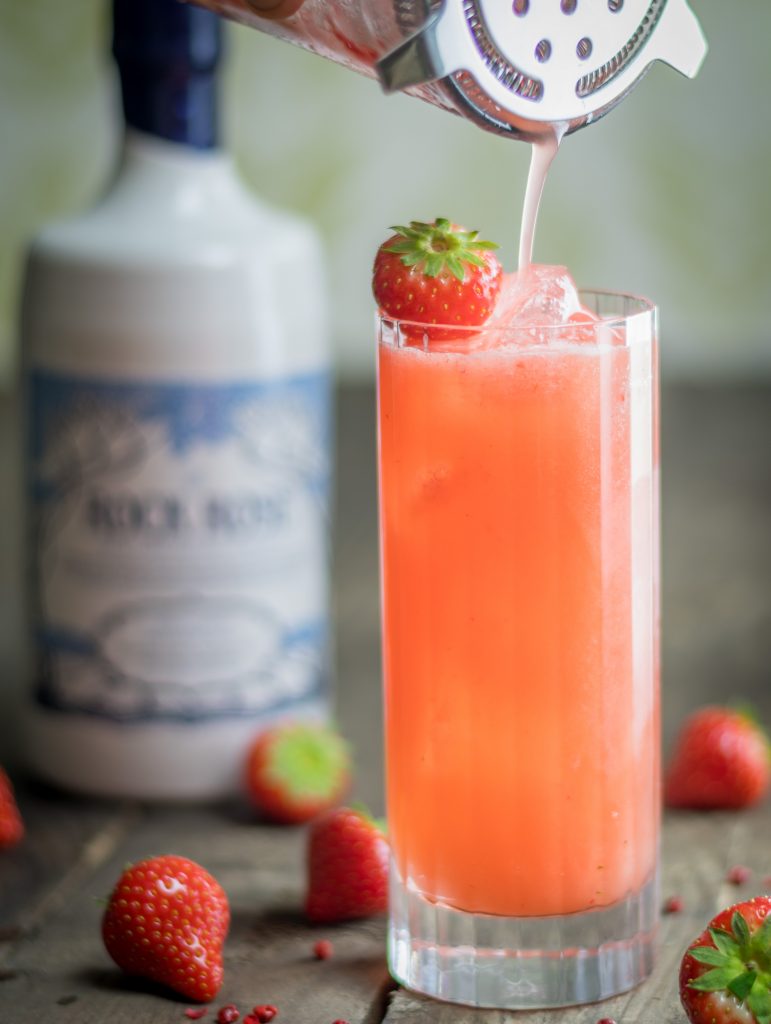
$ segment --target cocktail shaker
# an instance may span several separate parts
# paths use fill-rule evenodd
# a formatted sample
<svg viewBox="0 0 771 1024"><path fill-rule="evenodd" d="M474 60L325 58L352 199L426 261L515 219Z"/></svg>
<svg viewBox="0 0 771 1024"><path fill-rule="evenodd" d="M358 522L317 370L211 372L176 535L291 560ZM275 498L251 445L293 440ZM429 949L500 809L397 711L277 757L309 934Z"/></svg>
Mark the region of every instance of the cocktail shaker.
<svg viewBox="0 0 771 1024"><path fill-rule="evenodd" d="M386 92L403 91L465 117L484 128L503 135L532 139L557 124L566 133L599 119L623 98L657 59L692 77L697 73L707 48L699 23L685 0L194 0L219 13L311 51L378 80Z"/></svg>

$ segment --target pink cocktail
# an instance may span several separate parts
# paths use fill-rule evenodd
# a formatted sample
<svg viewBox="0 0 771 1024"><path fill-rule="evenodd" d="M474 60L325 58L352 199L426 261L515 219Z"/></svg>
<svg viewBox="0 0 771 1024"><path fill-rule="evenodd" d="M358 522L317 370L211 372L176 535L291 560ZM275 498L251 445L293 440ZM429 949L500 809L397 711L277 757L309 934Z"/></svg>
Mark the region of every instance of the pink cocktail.
<svg viewBox="0 0 771 1024"><path fill-rule="evenodd" d="M380 473L388 812L393 858L391 962L396 977L420 991L481 1005L540 1006L590 1001L631 986L650 970L659 821L658 600L655 311L646 302L622 296L584 295L583 301L601 320L579 313L563 324L547 326L499 317L493 325L451 342L407 340L398 323L381 319L379 354Z"/></svg>

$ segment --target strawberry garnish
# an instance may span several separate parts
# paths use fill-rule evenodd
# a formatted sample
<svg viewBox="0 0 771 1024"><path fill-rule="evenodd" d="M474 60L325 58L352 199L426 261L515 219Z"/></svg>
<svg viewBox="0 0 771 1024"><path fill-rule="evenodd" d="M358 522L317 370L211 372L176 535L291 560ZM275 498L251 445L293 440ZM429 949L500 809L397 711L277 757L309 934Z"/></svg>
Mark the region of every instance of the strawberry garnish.
<svg viewBox="0 0 771 1024"><path fill-rule="evenodd" d="M490 316L501 288L502 268L492 251L497 247L494 243L478 239L478 231L467 231L443 218L438 218L432 223L412 221L409 226L394 226L395 234L380 246L375 259L373 271L373 293L382 312L392 318L421 326L404 326L407 338L439 338L450 340L468 333L451 328L473 328L484 324ZM421 325L446 325L431 331Z"/></svg>
<svg viewBox="0 0 771 1024"><path fill-rule="evenodd" d="M298 824L309 820L338 803L350 786L351 766L348 746L338 733L326 726L300 723L291 723L274 727L258 736L249 751L246 767L246 785L251 801L266 817L281 823Z"/></svg>
<svg viewBox="0 0 771 1024"><path fill-rule="evenodd" d="M24 835L24 825L16 801L12 785L5 771L0 767L0 848L10 847L18 843Z"/></svg>
<svg viewBox="0 0 771 1024"><path fill-rule="evenodd" d="M197 863L179 856L160 856L143 861L126 869L120 878L109 900L102 922L102 934L107 951L118 966L128 973L150 979L174 990L189 999L201 1002L211 1001L219 990L223 979L222 947L228 930L230 915L227 897L217 881Z"/></svg>
<svg viewBox="0 0 771 1024"><path fill-rule="evenodd" d="M768 740L764 732L748 712L722 707L711 706L700 709L687 719L676 741L674 751L665 776L665 801L668 806L707 809L737 809L756 803L767 794L771 775Z"/></svg>
<svg viewBox="0 0 771 1024"><path fill-rule="evenodd" d="M365 917L384 911L387 906L388 882L388 846L380 825L361 809L343 807L330 812L313 823L310 830L308 854L308 888L306 902L306 913L310 920L319 923L334 922Z"/></svg>
<svg viewBox="0 0 771 1024"><path fill-rule="evenodd" d="M682 960L680 972L680 994L682 1003L692 1024L771 1024L771 917L771 897L757 897L725 909L713 918L708 927L688 948Z"/></svg>

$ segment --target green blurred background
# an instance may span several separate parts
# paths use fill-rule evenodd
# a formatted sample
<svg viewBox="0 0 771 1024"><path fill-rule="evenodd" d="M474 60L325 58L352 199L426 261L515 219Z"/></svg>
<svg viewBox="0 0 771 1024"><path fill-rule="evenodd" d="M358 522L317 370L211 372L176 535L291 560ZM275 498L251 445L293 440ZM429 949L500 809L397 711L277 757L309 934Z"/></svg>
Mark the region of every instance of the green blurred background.
<svg viewBox="0 0 771 1024"><path fill-rule="evenodd" d="M684 379L771 375L771 341L766 308L771 298L771 116L771 0L694 0L711 49L700 76L692 83L660 64L609 117L567 139L548 180L535 247L538 261L568 264L579 283L642 292L661 306L665 373ZM524 144L500 139L411 98L382 96L374 83L253 31L229 27L230 55L222 93L226 136L247 181L262 198L308 214L321 229L327 246L333 313L333 338L341 375L364 378L374 372L369 274L373 252L389 224L444 214L501 242L504 263L513 269L529 149ZM96 197L109 180L120 146L116 80L108 56L108 4L101 0L0 0L0 382L9 387L17 361L16 319L23 247L41 222L79 210Z"/></svg>

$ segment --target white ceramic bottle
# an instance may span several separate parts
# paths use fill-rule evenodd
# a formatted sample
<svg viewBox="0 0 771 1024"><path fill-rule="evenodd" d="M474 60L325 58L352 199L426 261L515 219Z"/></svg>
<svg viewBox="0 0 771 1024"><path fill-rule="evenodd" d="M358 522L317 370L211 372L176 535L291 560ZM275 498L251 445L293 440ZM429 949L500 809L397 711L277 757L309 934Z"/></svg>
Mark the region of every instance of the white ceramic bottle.
<svg viewBox="0 0 771 1024"><path fill-rule="evenodd" d="M120 171L102 204L77 219L47 227L30 249L24 292L22 336L27 399L34 677L26 747L36 771L60 785L89 793L166 799L214 797L235 789L246 746L259 729L280 718L325 716L328 680L328 502L330 459L330 379L321 255L316 235L306 222L258 202L241 184L229 159L216 145L216 76L221 30L216 15L170 0L115 0L114 50L121 73L127 132Z"/></svg>

